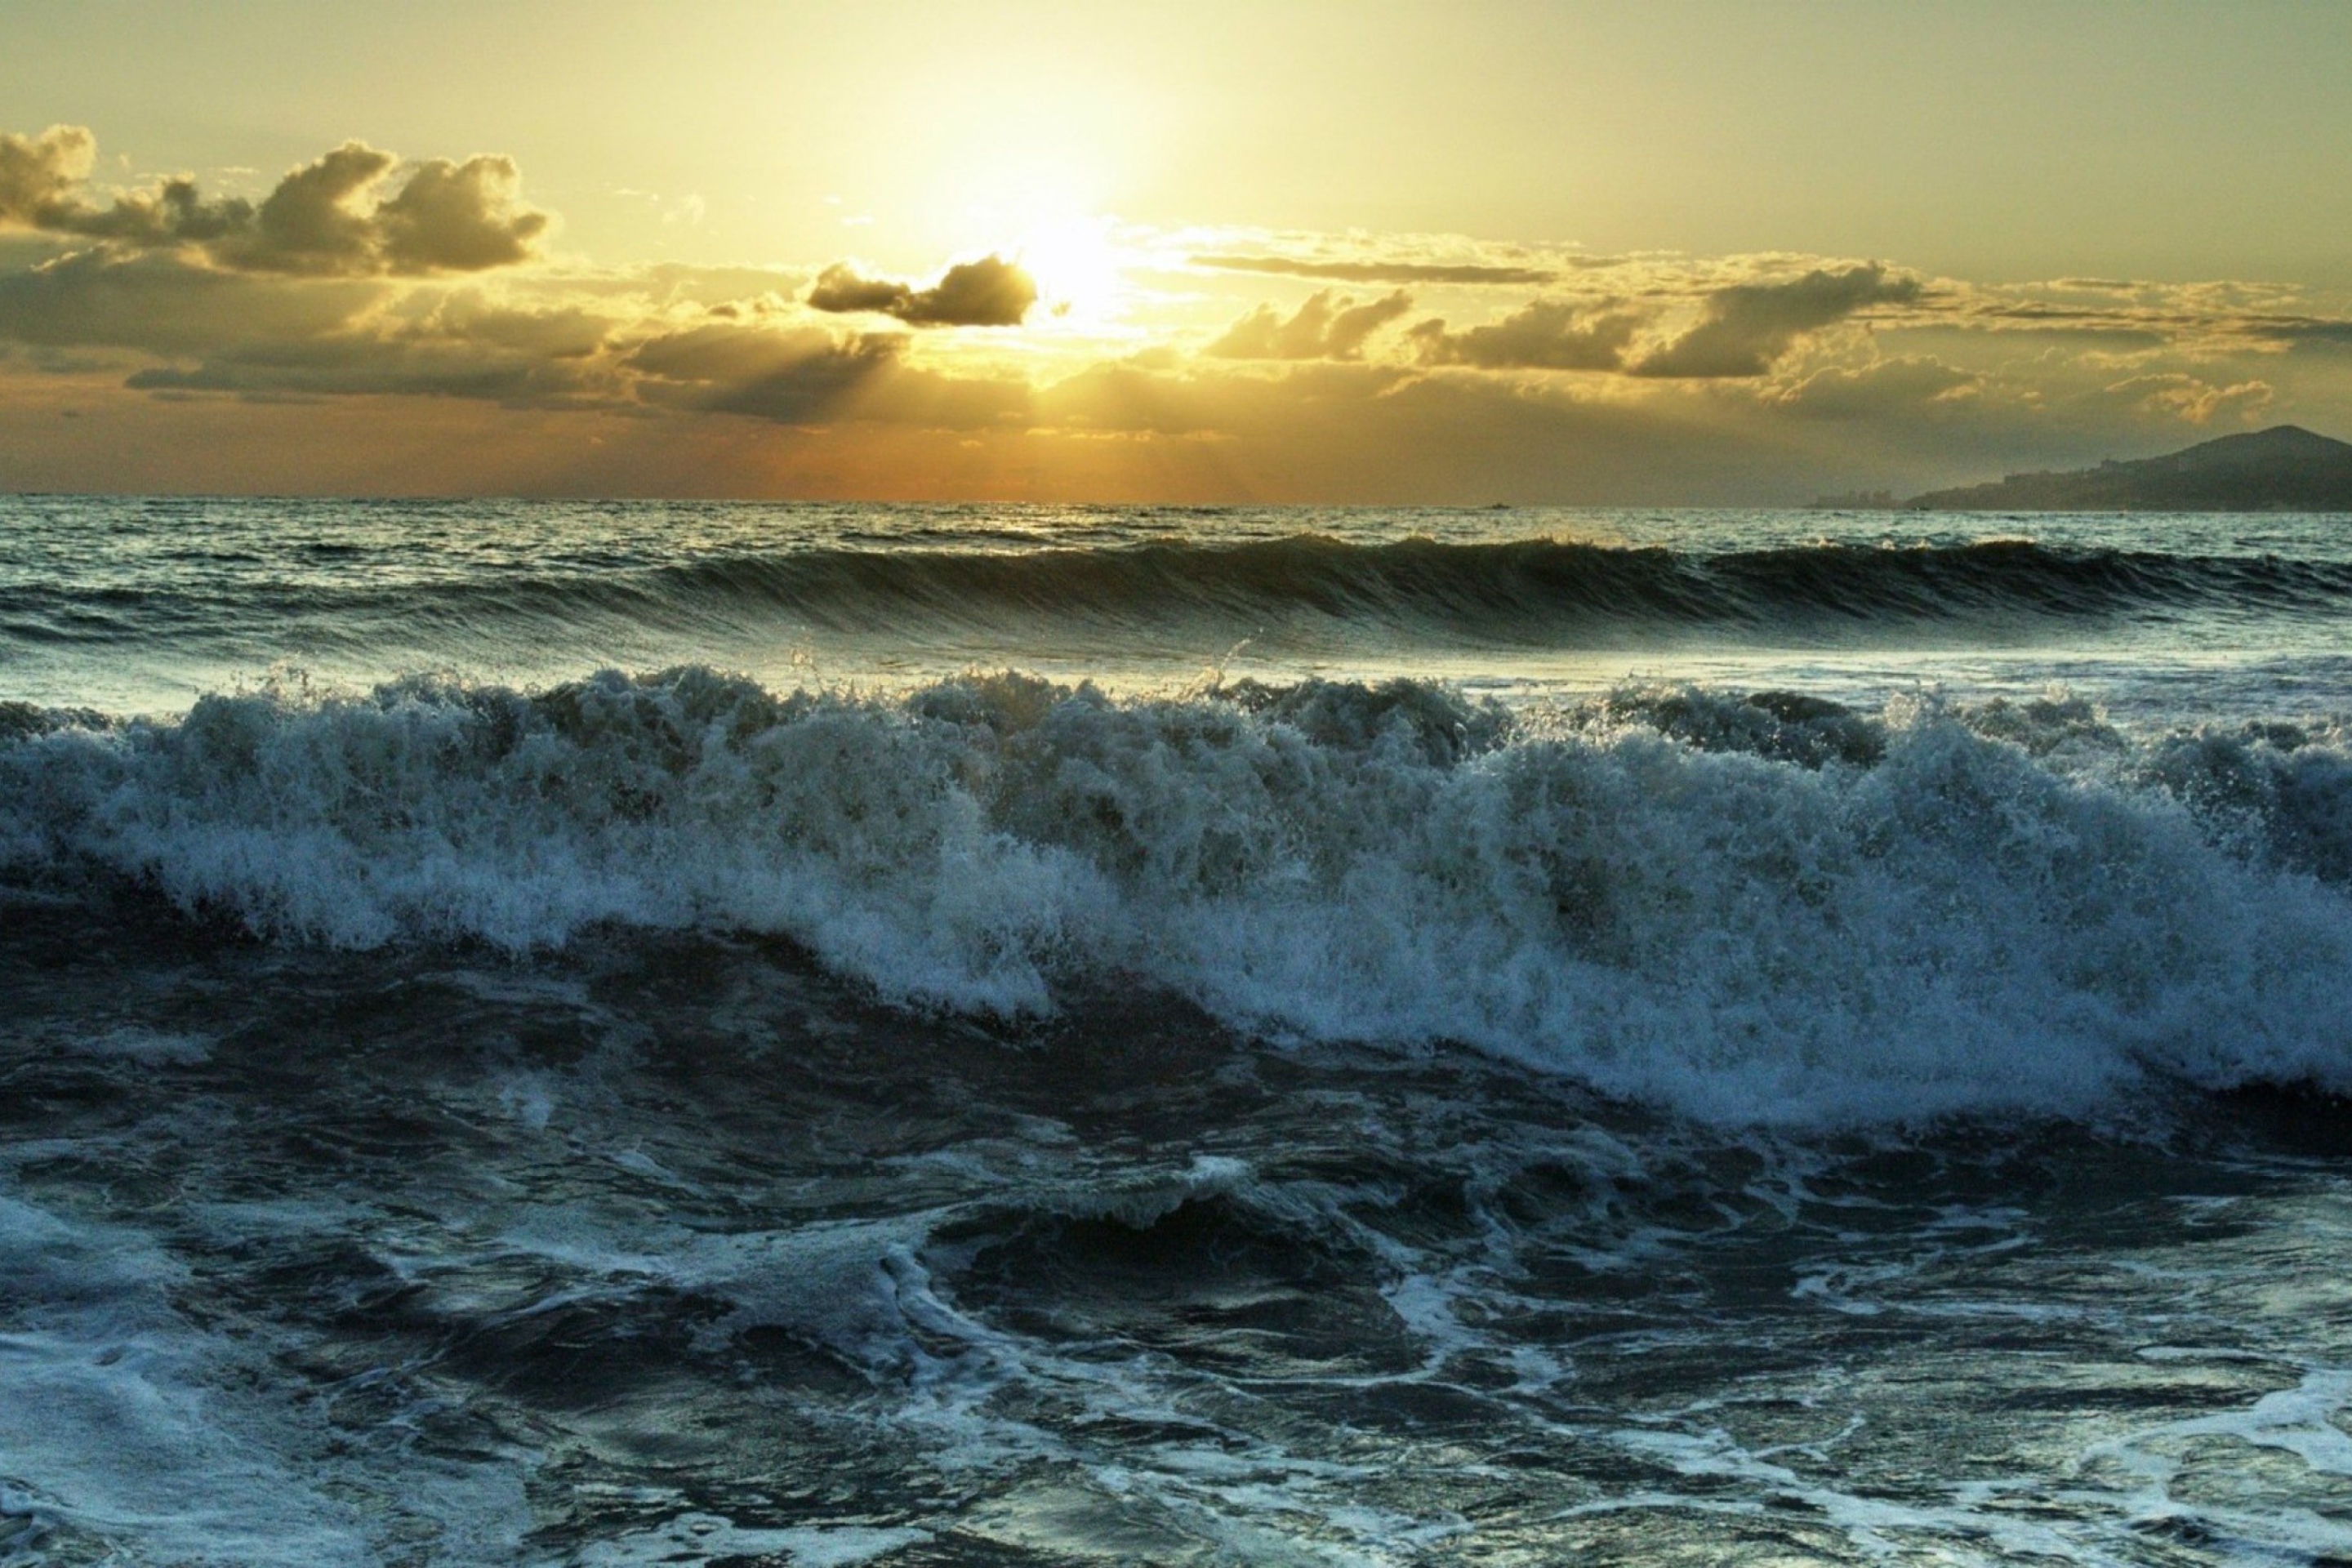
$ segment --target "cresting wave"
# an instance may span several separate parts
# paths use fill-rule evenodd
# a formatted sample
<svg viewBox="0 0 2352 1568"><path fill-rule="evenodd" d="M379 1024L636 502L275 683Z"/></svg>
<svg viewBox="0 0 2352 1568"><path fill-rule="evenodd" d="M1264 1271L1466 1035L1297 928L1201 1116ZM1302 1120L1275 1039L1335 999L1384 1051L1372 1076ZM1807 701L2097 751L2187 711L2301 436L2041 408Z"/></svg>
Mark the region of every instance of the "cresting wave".
<svg viewBox="0 0 2352 1568"><path fill-rule="evenodd" d="M1222 687L1182 697L1119 700L1016 675L963 678L895 699L792 692L689 668L634 679L614 672L538 693L427 679L329 699L282 690L205 698L180 721L115 725L18 707L0 710L0 866L22 900L124 877L273 938L356 946L461 939L523 953L602 923L779 933L896 1002L1013 1015L1080 1005L1100 987L1161 986L1245 1032L1409 1047L1452 1039L1616 1093L1728 1121L1915 1119L1958 1111L2098 1112L2154 1079L2221 1088L2269 1080L2352 1090L2352 756L2342 737L2274 727L2133 742L2068 700L1960 710L1920 700L1866 715L1793 695L1631 689L1580 710L1514 714L1425 683Z"/></svg>
<svg viewBox="0 0 2352 1568"><path fill-rule="evenodd" d="M310 614L361 628L386 616L429 632L609 618L616 624L686 628L780 617L834 631L1039 624L1273 626L1318 621L1419 637L1566 647L1700 631L1767 637L1839 638L1906 625L1990 623L2004 628L2189 613L2224 616L2340 615L2352 601L2352 563L2260 555L2188 554L2050 545L2022 540L1895 548L1843 543L1715 552L1538 540L1485 543L1356 542L1310 534L1283 540L1024 551L809 549L666 563L382 584L256 578L73 591L30 582L0 590L0 632L35 643L104 642L137 627L198 627Z"/></svg>
<svg viewBox="0 0 2352 1568"><path fill-rule="evenodd" d="M2294 613L2340 611L2352 596L2352 563L2052 547L2023 540L1902 548L1831 544L1706 553L1544 540L1465 544L1417 539L1376 545L1305 535L1239 545L1159 544L1098 551L1055 550L1024 553L845 552L721 560L665 569L665 592L764 599L819 616L861 616L913 606L948 615L975 604L1109 619L1213 610L1273 616L1299 612L1550 639L1583 625L1772 626L1819 621L1855 623L1998 616L2074 617L2191 608Z"/></svg>

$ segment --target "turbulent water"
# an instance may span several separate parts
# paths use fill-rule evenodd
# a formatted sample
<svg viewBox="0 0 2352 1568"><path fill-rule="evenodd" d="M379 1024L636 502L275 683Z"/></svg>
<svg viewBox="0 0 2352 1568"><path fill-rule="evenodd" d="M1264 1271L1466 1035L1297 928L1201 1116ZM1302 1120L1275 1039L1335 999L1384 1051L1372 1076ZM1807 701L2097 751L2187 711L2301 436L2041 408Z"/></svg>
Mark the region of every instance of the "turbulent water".
<svg viewBox="0 0 2352 1568"><path fill-rule="evenodd" d="M0 500L0 1561L98 1563L2341 1563L2352 1548L2352 519L604 505Z"/></svg>

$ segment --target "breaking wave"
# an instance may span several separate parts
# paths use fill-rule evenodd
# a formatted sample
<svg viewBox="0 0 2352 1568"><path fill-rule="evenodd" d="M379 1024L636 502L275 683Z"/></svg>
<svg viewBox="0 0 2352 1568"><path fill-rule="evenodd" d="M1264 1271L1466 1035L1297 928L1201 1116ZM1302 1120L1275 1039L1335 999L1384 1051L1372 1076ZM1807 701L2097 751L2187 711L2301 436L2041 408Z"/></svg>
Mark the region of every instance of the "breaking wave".
<svg viewBox="0 0 2352 1568"><path fill-rule="evenodd" d="M1729 1122L1912 1120L1955 1112L2094 1113L2155 1083L2352 1085L2352 757L2343 734L2269 726L2131 740L2077 700L1958 706L1917 699L1870 714L1790 694L1631 688L1579 709L1511 712L1433 684L1230 686L1131 700L1012 674L948 680L898 698L771 689L696 666L638 678L610 672L541 692L421 678L345 697L278 689L205 698L179 720L118 724L85 715L0 706L0 870L21 900L131 879L193 912L228 916L264 938L359 947L458 940L525 953L603 924L780 934L895 1003L1020 1016L1082 1006L1108 987L1177 993L1231 1026L1280 1041L1363 1041L1404 1050L1454 1040L1599 1089Z"/></svg>

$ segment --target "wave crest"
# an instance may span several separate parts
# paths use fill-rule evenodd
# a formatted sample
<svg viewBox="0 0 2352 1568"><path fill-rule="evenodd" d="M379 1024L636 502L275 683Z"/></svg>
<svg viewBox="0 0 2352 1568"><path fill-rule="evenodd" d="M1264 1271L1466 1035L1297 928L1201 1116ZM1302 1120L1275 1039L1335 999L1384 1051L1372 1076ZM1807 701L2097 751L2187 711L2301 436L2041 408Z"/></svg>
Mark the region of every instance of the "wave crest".
<svg viewBox="0 0 2352 1568"><path fill-rule="evenodd" d="M24 584L0 588L0 636L39 645L112 644L144 637L281 631L289 616L302 619L321 648L362 647L386 637L462 649L472 639L671 635L705 637L773 631L957 640L1049 627L1085 645L1143 634L1224 646L1238 637L1573 649L1635 646L1701 637L1805 646L1872 641L1929 626L2011 641L2100 623L2149 618L2340 616L2352 595L2352 563L2249 555L2173 553L1999 540L1902 548L1833 542L1717 552L1538 539L1470 544L1416 539L1373 544L1308 534L1240 543L1157 543L1019 551L803 548L619 569L524 572L393 584L226 579L205 587L173 581L138 589Z"/></svg>
<svg viewBox="0 0 2352 1568"><path fill-rule="evenodd" d="M1517 716L1429 683L1236 688L1131 700L1012 674L945 681L899 699L790 692L689 667L636 679L611 672L536 694L445 679L409 679L353 698L275 690L202 699L182 720L101 728L48 718L0 730L0 862L12 877L135 876L187 908L226 910L262 934L362 947L406 940L475 940L522 953L603 922L783 933L893 1000L1018 1016L1102 982L1167 987L1234 1026L1282 1038L1467 1043L1601 1088L1731 1121L1900 1117L2006 1108L2084 1111L2153 1074L2220 1088L2257 1080L2352 1084L2352 770L2340 737L2273 728L2133 742L2069 700L1959 710L1922 700L1868 715L1788 694L1629 689L1586 709Z"/></svg>

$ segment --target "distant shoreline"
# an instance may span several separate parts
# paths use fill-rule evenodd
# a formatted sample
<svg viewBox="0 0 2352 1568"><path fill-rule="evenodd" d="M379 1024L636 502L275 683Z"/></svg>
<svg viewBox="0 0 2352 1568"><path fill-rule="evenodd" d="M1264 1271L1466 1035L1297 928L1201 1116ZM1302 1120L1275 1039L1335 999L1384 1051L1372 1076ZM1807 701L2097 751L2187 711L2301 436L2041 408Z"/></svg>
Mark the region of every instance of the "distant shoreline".
<svg viewBox="0 0 2352 1568"><path fill-rule="evenodd" d="M2011 474L1997 481L1927 492L1903 500L1882 489L1818 500L1818 509L1852 510L2305 513L2352 512L2352 445L2289 425L2257 432L2221 437L2166 455L2134 461L2108 460L2084 470Z"/></svg>

